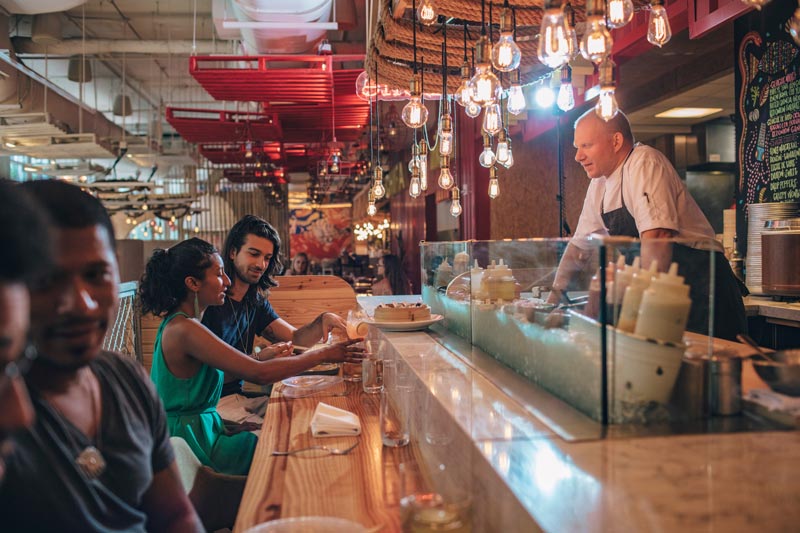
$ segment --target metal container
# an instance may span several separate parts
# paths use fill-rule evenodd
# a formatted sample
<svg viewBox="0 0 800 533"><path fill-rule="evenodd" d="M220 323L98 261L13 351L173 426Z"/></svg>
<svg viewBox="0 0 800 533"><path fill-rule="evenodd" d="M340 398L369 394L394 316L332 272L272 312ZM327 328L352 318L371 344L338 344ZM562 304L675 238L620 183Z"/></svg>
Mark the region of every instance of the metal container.
<svg viewBox="0 0 800 533"><path fill-rule="evenodd" d="M800 271L797 267L800 262L800 218L770 220L766 222L761 237L762 259L762 286L764 294L786 296L800 296Z"/></svg>
<svg viewBox="0 0 800 533"><path fill-rule="evenodd" d="M741 410L741 377L742 367L741 358L724 353L716 353L709 359L708 378L709 407L711 415L721 415L725 416L739 414Z"/></svg>
<svg viewBox="0 0 800 533"><path fill-rule="evenodd" d="M678 376L672 394L670 404L676 408L682 418L689 420L696 420L708 418L708 396L707 392L708 374L708 358L687 351L682 360Z"/></svg>

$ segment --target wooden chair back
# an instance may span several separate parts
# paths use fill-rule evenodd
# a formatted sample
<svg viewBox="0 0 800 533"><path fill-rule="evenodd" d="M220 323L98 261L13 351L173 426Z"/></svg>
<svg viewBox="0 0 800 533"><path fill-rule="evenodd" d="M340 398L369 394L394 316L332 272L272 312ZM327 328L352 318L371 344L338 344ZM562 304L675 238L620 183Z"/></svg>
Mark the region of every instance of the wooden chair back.
<svg viewBox="0 0 800 533"><path fill-rule="evenodd" d="M269 300L276 313L290 324L299 328L315 319L318 315L324 312L332 312L346 319L349 310L357 308L355 291L348 283L339 277L323 275L311 276L284 276L276 278L279 283L278 287L270 289Z"/></svg>
<svg viewBox="0 0 800 533"><path fill-rule="evenodd" d="M118 307L115 316L106 333L102 346L104 350L114 351L128 356L142 363L142 345L139 313L136 304L137 282L120 283Z"/></svg>

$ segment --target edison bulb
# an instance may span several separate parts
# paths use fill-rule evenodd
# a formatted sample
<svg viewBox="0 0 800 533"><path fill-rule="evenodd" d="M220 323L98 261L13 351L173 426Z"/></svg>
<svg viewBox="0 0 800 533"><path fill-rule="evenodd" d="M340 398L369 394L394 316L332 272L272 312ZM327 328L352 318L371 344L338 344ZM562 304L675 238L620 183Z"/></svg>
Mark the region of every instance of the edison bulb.
<svg viewBox="0 0 800 533"><path fill-rule="evenodd" d="M497 178L490 178L489 183L488 194L491 199L494 199L498 197L500 193L499 182Z"/></svg>
<svg viewBox="0 0 800 533"><path fill-rule="evenodd" d="M585 59L589 60L595 63L599 63L610 54L613 45L613 41L602 16L593 15L587 18L587 30L583 37L580 45L581 53Z"/></svg>
<svg viewBox="0 0 800 533"><path fill-rule="evenodd" d="M439 139L439 149L440 155L444 156L448 156L452 154L452 146L453 148L452 137L453 139L452 133L441 133Z"/></svg>
<svg viewBox="0 0 800 533"><path fill-rule="evenodd" d="M367 213L369 216L373 216L377 213L377 209L374 203L373 201L373 203L369 203L367 209Z"/></svg>
<svg viewBox="0 0 800 533"><path fill-rule="evenodd" d="M512 32L501 32L499 39L494 45L492 49L491 59L492 63L496 69L502 72L509 72L519 67L521 59L521 52L519 47L514 40Z"/></svg>
<svg viewBox="0 0 800 533"><path fill-rule="evenodd" d="M598 101L595 107L595 111L597 115L607 121L611 120L618 113L619 109L615 96L615 88L611 86L601 88L601 89Z"/></svg>
<svg viewBox="0 0 800 533"><path fill-rule="evenodd" d="M520 85L512 85L508 91L507 109L510 114L518 115L526 109L526 102L524 94Z"/></svg>
<svg viewBox="0 0 800 533"><path fill-rule="evenodd" d="M495 164L496 160L496 154L492 151L491 146L486 146L482 152L479 157L479 162L482 167L488 168Z"/></svg>
<svg viewBox="0 0 800 533"><path fill-rule="evenodd" d="M484 116L482 126L483 131L492 135L494 135L501 131L503 127L500 110L500 105L496 103L484 107Z"/></svg>
<svg viewBox="0 0 800 533"><path fill-rule="evenodd" d="M409 101L402 110L401 114L401 118L406 125L410 128L417 129L427 122L428 115L428 110L421 102L420 98L417 96L412 96Z"/></svg>
<svg viewBox="0 0 800 533"><path fill-rule="evenodd" d="M463 107L466 107L472 100L472 87L470 83L470 78L464 77L455 94L455 99L457 103Z"/></svg>
<svg viewBox="0 0 800 533"><path fill-rule="evenodd" d="M549 85L543 85L537 89L535 93L534 98L538 107L545 109L552 107L555 100L555 96L552 90Z"/></svg>
<svg viewBox="0 0 800 533"><path fill-rule="evenodd" d="M512 167L514 163L513 152L511 146L509 142L508 152L508 156L506 160L504 161L498 161L501 165L508 169Z"/></svg>
<svg viewBox="0 0 800 533"><path fill-rule="evenodd" d="M408 164L408 168L409 172L413 172L414 167L419 167L419 156L414 156L416 157L412 157Z"/></svg>
<svg viewBox="0 0 800 533"><path fill-rule="evenodd" d="M462 212L462 207L460 203L460 196L458 193L458 189L454 189L450 209L450 214L454 217L458 217Z"/></svg>
<svg viewBox="0 0 800 533"><path fill-rule="evenodd" d="M567 30L567 34L566 38L568 43L568 54L570 60L575 59L580 52L580 49L576 31L574 26L567 21L565 21L565 25Z"/></svg>
<svg viewBox="0 0 800 533"><path fill-rule="evenodd" d="M330 172L333 174L338 174L339 172L339 158L336 154L332 156L332 161L330 167Z"/></svg>
<svg viewBox="0 0 800 533"><path fill-rule="evenodd" d="M421 186L420 179L417 175L411 179L409 187L409 193L412 198L416 198L420 195L421 191Z"/></svg>
<svg viewBox="0 0 800 533"><path fill-rule="evenodd" d="M669 41L672 35L667 12L663 5L652 5L649 20L647 36L647 40L652 44L656 46L661 47Z"/></svg>
<svg viewBox="0 0 800 533"><path fill-rule="evenodd" d="M253 156L252 143L253 142L247 141L245 144L245 158L250 158Z"/></svg>
<svg viewBox="0 0 800 533"><path fill-rule="evenodd" d="M496 161L502 164L504 162L508 159L509 155L509 146L507 140L499 140L497 146Z"/></svg>
<svg viewBox="0 0 800 533"><path fill-rule="evenodd" d="M538 46L537 56L540 62L553 69L557 68L565 64L570 60L568 34L563 12L561 8L551 8L546 10L542 17Z"/></svg>
<svg viewBox="0 0 800 533"><path fill-rule="evenodd" d="M476 68L476 73L473 77L470 82L472 89L472 101L480 105L484 105L495 102L498 99L501 88L499 80L493 73L488 65L478 65Z"/></svg>
<svg viewBox="0 0 800 533"><path fill-rule="evenodd" d="M479 115L482 107L473 101L470 101L468 105L465 108L465 114L471 118L475 118Z"/></svg>
<svg viewBox="0 0 800 533"><path fill-rule="evenodd" d="M434 23L437 19L437 15L435 9L431 0L422 0L417 9L417 17L420 22L425 25L430 25Z"/></svg>
<svg viewBox="0 0 800 533"><path fill-rule="evenodd" d="M631 21L634 13L634 6L632 0L609 0L607 7L607 24L610 29L617 29L623 27Z"/></svg>
<svg viewBox="0 0 800 533"><path fill-rule="evenodd" d="M575 104L573 87L570 82L562 82L559 88L558 95L556 101L558 108L565 112L574 108Z"/></svg>
<svg viewBox="0 0 800 533"><path fill-rule="evenodd" d="M427 191L428 185L428 171L427 156L423 155L420 155L419 162L420 186L422 191Z"/></svg>
<svg viewBox="0 0 800 533"><path fill-rule="evenodd" d="M376 199L380 199L384 197L386 191L382 183L382 181L376 181L373 188L373 192Z"/></svg>
<svg viewBox="0 0 800 533"><path fill-rule="evenodd" d="M369 76L365 70L356 78L355 89L356 96L362 100L369 101L376 96L378 92L378 88L374 81L370 80Z"/></svg>
<svg viewBox="0 0 800 533"><path fill-rule="evenodd" d="M438 180L438 184L440 188L447 190L453 187L454 183L454 179L450 171L449 167L443 166L441 169L440 174Z"/></svg>

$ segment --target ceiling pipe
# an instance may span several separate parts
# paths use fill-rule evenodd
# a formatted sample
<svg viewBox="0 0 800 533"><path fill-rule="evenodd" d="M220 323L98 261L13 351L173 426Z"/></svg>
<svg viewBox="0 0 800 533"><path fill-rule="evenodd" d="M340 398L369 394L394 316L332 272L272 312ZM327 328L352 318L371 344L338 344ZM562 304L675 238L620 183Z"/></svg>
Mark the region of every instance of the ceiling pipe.
<svg viewBox="0 0 800 533"><path fill-rule="evenodd" d="M201 55L209 55L218 53L226 48L224 43L219 41L203 40L194 43L190 40L169 41L165 40L135 40L87 39L85 43L85 52L87 56L100 55L142 54L155 55L190 55L194 53ZM46 51L49 58L79 54L83 53L83 44L81 39L67 39L57 44L47 45L39 44L28 38L18 38L15 42L17 53L21 55L39 54L43 57ZM192 47L196 44L196 48Z"/></svg>

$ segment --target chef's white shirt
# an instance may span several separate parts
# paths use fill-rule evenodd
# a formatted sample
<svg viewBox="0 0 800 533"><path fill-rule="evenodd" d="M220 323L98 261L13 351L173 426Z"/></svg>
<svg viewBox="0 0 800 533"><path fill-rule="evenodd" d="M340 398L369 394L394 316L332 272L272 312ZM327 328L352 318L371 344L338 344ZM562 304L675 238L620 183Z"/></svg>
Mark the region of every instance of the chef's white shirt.
<svg viewBox="0 0 800 533"><path fill-rule="evenodd" d="M722 246L716 241L713 229L670 162L662 153L651 147L637 143L626 162L615 169L610 176L592 179L587 192L581 214L574 235L574 241L579 247L581 241L592 234L609 235L600 214L623 207L619 188L622 183L625 206L633 217L639 234L652 229L667 229L677 232L676 239L685 240L684 244L693 248L722 250Z"/></svg>

